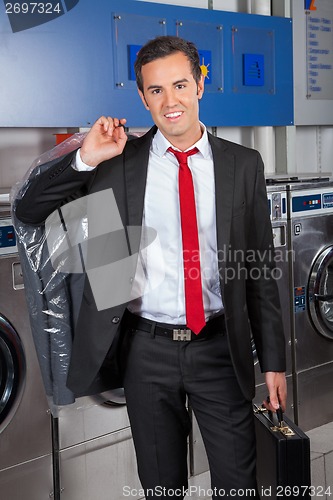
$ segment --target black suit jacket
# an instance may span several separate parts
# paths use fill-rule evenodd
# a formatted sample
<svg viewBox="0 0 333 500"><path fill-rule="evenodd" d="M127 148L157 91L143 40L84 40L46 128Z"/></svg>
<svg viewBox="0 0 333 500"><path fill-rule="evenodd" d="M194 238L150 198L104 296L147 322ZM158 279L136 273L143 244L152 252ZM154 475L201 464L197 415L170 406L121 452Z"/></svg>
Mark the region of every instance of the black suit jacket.
<svg viewBox="0 0 333 500"><path fill-rule="evenodd" d="M216 223L221 292L224 305L230 352L239 383L246 399L254 398L254 376L251 331L254 339L262 371L285 371L285 345L277 284L270 274L274 268L274 253L262 161L258 152L208 134L214 161L215 183ZM27 224L42 224L51 212L73 197L90 194L112 187L124 226L140 226L142 222L145 189L150 146L157 127L153 127L144 137L128 141L122 154L99 165L92 173L74 171L71 166L74 153L61 158L44 173L35 179L17 205L16 216ZM75 330L70 367L67 382L70 389L77 394L87 390L106 362L108 373L116 386L120 383L117 374L116 355L118 342L121 335L121 324L127 303L98 312L89 282L86 278L81 308ZM105 207L101 207L102 214Z"/></svg>

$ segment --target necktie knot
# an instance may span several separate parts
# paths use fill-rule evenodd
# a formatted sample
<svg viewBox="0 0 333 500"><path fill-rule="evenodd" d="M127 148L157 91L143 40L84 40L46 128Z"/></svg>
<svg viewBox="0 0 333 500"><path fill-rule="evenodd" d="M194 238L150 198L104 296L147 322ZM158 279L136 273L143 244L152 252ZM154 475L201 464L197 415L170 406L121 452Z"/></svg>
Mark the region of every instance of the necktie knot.
<svg viewBox="0 0 333 500"><path fill-rule="evenodd" d="M169 147L168 150L169 151L173 153L176 157L180 165L184 164L187 165L187 158L195 154L199 151L197 147L192 148L192 149L185 152L174 150L173 148Z"/></svg>

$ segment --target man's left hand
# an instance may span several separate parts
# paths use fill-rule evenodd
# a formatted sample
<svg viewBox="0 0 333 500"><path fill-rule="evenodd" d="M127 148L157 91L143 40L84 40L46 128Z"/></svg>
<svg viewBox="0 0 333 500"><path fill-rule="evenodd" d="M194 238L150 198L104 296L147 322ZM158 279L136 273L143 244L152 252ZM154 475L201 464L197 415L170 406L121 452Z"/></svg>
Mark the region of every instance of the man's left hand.
<svg viewBox="0 0 333 500"><path fill-rule="evenodd" d="M275 412L279 407L280 404L284 412L286 410L287 394L287 386L285 374L284 372L265 372L265 380L268 391L269 397L269 402L265 401L263 403L266 408L271 411Z"/></svg>

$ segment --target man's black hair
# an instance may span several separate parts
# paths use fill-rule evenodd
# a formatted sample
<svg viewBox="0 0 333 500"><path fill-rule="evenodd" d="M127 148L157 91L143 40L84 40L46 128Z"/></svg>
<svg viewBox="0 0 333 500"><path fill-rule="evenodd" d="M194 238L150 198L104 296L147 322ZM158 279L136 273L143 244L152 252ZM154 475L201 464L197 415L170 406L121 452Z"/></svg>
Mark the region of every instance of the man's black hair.
<svg viewBox="0 0 333 500"><path fill-rule="evenodd" d="M143 94L142 66L157 59L169 56L177 52L182 52L188 59L191 65L192 74L196 83L198 84L202 74L200 66L200 61L198 51L194 43L175 36L160 36L146 43L139 51L134 66L136 77L136 81L139 89Z"/></svg>

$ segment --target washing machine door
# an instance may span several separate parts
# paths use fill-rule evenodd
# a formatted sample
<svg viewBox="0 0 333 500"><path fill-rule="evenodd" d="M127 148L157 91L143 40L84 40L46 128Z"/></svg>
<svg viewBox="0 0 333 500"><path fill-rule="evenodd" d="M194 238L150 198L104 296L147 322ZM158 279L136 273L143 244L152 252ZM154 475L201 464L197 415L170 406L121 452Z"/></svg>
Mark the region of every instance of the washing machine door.
<svg viewBox="0 0 333 500"><path fill-rule="evenodd" d="M24 387L26 368L25 358L22 343L16 331L7 318L0 313L0 433L9 424L18 407L22 397Z"/></svg>
<svg viewBox="0 0 333 500"><path fill-rule="evenodd" d="M322 251L316 258L311 270L308 289L308 308L313 325L320 334L329 339L333 340L333 246L329 246Z"/></svg>

